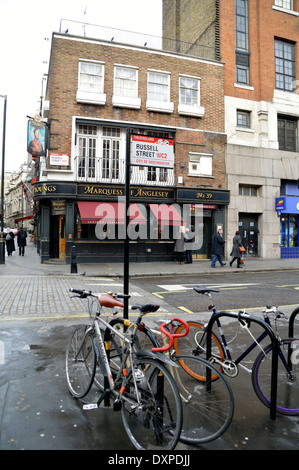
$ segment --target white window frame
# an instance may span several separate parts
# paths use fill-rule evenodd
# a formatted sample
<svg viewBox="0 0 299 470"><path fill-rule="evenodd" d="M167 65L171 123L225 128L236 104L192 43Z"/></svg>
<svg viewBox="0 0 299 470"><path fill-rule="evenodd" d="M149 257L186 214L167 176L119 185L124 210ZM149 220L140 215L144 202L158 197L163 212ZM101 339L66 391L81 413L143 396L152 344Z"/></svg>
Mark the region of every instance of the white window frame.
<svg viewBox="0 0 299 470"><path fill-rule="evenodd" d="M189 163L188 176L205 177L213 177L213 154L205 154L201 153L189 152Z"/></svg>
<svg viewBox="0 0 299 470"><path fill-rule="evenodd" d="M174 103L170 101L170 79L171 75L170 72L157 70L153 69L148 69L147 82L147 94L146 107L147 111L159 112L166 113L173 113L174 109ZM150 96L152 92L150 89L150 85L156 83L152 81L153 75L160 76L167 79L165 84L161 84L161 86L165 85L166 89L165 100L154 99ZM160 83L156 82L157 85Z"/></svg>
<svg viewBox="0 0 299 470"><path fill-rule="evenodd" d="M282 6L279 5L281 2L280 0L274 0L272 7L273 10L277 10L278 11L296 16L299 16L299 14L298 12L294 10L294 0L290 0L290 5L289 7L285 5L285 0L282 1L282 2Z"/></svg>
<svg viewBox="0 0 299 470"><path fill-rule="evenodd" d="M141 98L138 97L138 67L131 66L119 64L114 64L114 92L112 98L112 105L115 107L120 107L138 109L141 107ZM133 93L125 94L126 93L121 93L116 81L122 78L116 76L119 70L130 71L135 73L135 79L131 79L131 83L135 83L135 87L132 88Z"/></svg>
<svg viewBox="0 0 299 470"><path fill-rule="evenodd" d="M199 77L190 76L186 75L179 75L179 98L178 113L181 115L185 115L189 116L200 117L204 116L204 107L200 107L200 86L201 82ZM192 103L183 103L182 89L187 89L187 87L182 85L183 80L189 80L197 83L197 96L196 100ZM191 88L188 89L192 90Z"/></svg>
<svg viewBox="0 0 299 470"><path fill-rule="evenodd" d="M82 103L88 103L102 105L106 104L106 95L104 92L104 77L105 71L104 62L87 60L85 59L79 59L78 70L78 86L77 90L76 97L77 102ZM99 72L98 77L100 78L99 83L99 89L94 92L91 85L89 90L82 86L81 79L82 74L83 76L82 68L84 64L86 66L91 65L99 67ZM96 76L98 75L86 72L86 75L92 76Z"/></svg>

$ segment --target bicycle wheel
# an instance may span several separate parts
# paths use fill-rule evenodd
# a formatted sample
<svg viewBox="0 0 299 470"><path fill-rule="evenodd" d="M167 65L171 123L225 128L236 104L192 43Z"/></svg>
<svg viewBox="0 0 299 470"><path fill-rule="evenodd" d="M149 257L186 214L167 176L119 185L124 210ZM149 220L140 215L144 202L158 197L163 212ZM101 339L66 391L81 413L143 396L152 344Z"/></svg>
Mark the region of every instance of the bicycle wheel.
<svg viewBox="0 0 299 470"><path fill-rule="evenodd" d="M178 356L173 359L178 362L184 367L173 368L172 372L177 383L182 401L183 409L183 424L180 439L183 442L189 444L200 444L210 442L216 439L224 433L228 428L233 418L234 410L234 398L231 388L226 379L218 370L214 365L202 358L191 356ZM204 380L196 380L194 376L204 377ZM216 375L218 378L217 382L210 378ZM193 370L192 376L188 371Z"/></svg>
<svg viewBox="0 0 299 470"><path fill-rule="evenodd" d="M278 367L277 386L277 412L286 415L299 415L299 384L298 380L299 374L299 364L298 357L299 341L293 338L280 340L279 347ZM272 343L264 348L264 352L262 351L257 357L254 363L252 371L252 382L255 393L264 405L270 408L271 390L272 350ZM287 364L290 364L291 376L287 369Z"/></svg>
<svg viewBox="0 0 299 470"><path fill-rule="evenodd" d="M176 383L169 372L162 364L151 358L139 359L134 360L134 369L130 371L127 378L126 387L122 400L122 417L124 426L129 438L137 450L173 450L177 443L180 435L182 423L182 404ZM138 382L135 387L133 383Z"/></svg>
<svg viewBox="0 0 299 470"><path fill-rule="evenodd" d="M77 398L83 398L89 391L92 385L94 379L96 364L95 352L93 342L92 330L88 331L91 327L87 325L79 325L74 331L68 343L66 354L66 360L65 364L66 368L66 374L68 387L73 396Z"/></svg>
<svg viewBox="0 0 299 470"><path fill-rule="evenodd" d="M189 328L189 332L187 336L179 338L174 338L174 348L177 355L185 355L190 356L190 354L196 357L201 357L206 358L206 326L198 322L192 321L188 321ZM211 349L212 355L218 358L222 361L225 359L225 353L222 344L216 335L212 331L212 338ZM181 365L188 373L198 380L205 381L205 375L201 376L191 369L188 368L187 364L184 365L184 361L182 359ZM177 334L181 333L185 328L183 324L178 326L175 332ZM213 374L212 380L217 380L218 376L217 374ZM222 371L221 366L218 370Z"/></svg>

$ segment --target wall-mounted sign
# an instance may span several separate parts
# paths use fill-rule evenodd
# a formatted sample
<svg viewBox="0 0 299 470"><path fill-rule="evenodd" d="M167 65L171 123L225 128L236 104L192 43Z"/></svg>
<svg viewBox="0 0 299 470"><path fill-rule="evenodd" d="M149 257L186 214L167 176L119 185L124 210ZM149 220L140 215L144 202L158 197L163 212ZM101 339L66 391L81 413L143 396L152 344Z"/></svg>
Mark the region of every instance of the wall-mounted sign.
<svg viewBox="0 0 299 470"><path fill-rule="evenodd" d="M173 139L166 139L157 137L153 137L141 135L132 135L131 148L131 164L135 165L144 166L148 166L168 168L174 168L174 150Z"/></svg>
<svg viewBox="0 0 299 470"><path fill-rule="evenodd" d="M49 160L50 158L50 165L57 166L68 166L69 164L69 155L60 153L50 153Z"/></svg>
<svg viewBox="0 0 299 470"><path fill-rule="evenodd" d="M46 151L45 150L45 130L46 128L45 123L35 119L31 119L28 121L27 140L27 152L33 156L31 157L36 157L45 156Z"/></svg>
<svg viewBox="0 0 299 470"><path fill-rule="evenodd" d="M64 200L52 200L51 203L51 209L52 215L64 215L66 211L66 201Z"/></svg>

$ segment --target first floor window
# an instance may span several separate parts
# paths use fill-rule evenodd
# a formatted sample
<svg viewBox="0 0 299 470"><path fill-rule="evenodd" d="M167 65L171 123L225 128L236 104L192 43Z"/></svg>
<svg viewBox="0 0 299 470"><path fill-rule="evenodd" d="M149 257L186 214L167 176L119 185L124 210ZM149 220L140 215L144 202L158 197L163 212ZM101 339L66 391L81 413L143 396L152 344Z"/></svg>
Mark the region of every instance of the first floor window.
<svg viewBox="0 0 299 470"><path fill-rule="evenodd" d="M78 176L84 178L95 177L96 150L97 138L96 140L97 130L96 126L80 125L79 128L79 149Z"/></svg>
<svg viewBox="0 0 299 470"><path fill-rule="evenodd" d="M115 87L114 94L118 96L136 98L138 94L137 71L137 69L127 67L115 66Z"/></svg>
<svg viewBox="0 0 299 470"><path fill-rule="evenodd" d="M291 151L295 152L297 149L297 134L298 120L296 119L283 116L278 116L278 136L279 148L280 150Z"/></svg>
<svg viewBox="0 0 299 470"><path fill-rule="evenodd" d="M103 153L102 174L102 178L114 180L115 179L119 179L120 163L120 129L111 127L104 127L103 130L102 151Z"/></svg>

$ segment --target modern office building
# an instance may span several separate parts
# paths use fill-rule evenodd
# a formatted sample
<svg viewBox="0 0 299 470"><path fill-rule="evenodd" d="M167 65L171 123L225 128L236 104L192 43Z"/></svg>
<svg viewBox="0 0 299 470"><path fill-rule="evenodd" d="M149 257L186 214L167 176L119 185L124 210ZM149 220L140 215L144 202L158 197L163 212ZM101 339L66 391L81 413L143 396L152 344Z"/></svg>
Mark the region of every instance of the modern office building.
<svg viewBox="0 0 299 470"><path fill-rule="evenodd" d="M187 44L189 49L195 48L198 42L206 44L214 50L213 58L224 63L225 129L227 136L226 159L226 186L231 196L227 211L226 239L231 241L235 231L239 228L249 255L257 255L264 258L299 257L299 191L298 187L299 169L299 147L298 134L299 112L299 0L163 0L163 36ZM227 255L232 243L227 243Z"/></svg>

